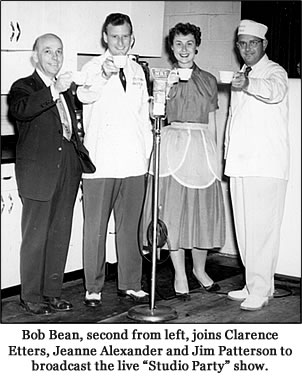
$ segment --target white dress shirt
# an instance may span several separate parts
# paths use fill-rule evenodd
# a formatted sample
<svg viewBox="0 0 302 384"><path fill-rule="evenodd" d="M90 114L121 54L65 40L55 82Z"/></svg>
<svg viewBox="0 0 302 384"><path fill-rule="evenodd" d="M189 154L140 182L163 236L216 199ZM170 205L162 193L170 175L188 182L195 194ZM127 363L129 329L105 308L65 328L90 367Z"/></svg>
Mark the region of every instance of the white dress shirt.
<svg viewBox="0 0 302 384"><path fill-rule="evenodd" d="M288 125L288 79L286 71L278 64L268 59L265 54L258 63L253 66L249 76L249 84L247 89L242 91L232 90L225 144L225 157L226 161L225 174L234 177L254 176L279 178L287 180L289 173L289 148ZM246 65L242 69L243 73Z"/></svg>
<svg viewBox="0 0 302 384"><path fill-rule="evenodd" d="M37 68L36 69L36 70L38 74L47 87L50 87L50 92L51 90L52 97L55 102L60 98L61 101L63 105L69 125L70 130L72 130L72 123L68 107L65 100L64 96L57 91L54 87L55 79L51 79L44 74L43 75L42 71Z"/></svg>
<svg viewBox="0 0 302 384"><path fill-rule="evenodd" d="M125 93L118 74L113 74L107 81L102 75L102 64L110 52L106 51L104 55L96 57L83 66L82 72L84 72L86 79L86 84L78 88L78 98L83 104L83 121L85 134L84 143L89 151L92 160L96 166L96 172L92 174L83 174L83 178L122 178L142 175L147 172L148 161L152 148L152 127L149 115L149 99L144 72L140 65L128 58L124 71L127 82L127 88Z"/></svg>

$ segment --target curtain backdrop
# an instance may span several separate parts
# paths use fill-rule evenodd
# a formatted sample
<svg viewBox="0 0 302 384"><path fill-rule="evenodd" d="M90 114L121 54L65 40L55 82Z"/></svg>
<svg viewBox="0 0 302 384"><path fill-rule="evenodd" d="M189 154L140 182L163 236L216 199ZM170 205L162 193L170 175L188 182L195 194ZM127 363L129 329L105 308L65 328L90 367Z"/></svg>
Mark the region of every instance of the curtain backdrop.
<svg viewBox="0 0 302 384"><path fill-rule="evenodd" d="M300 78L298 67L301 60L301 1L241 1L241 19L250 19L264 24L268 26L268 31L266 35L268 42L268 46L266 51L270 59L277 62L286 69L290 78Z"/></svg>

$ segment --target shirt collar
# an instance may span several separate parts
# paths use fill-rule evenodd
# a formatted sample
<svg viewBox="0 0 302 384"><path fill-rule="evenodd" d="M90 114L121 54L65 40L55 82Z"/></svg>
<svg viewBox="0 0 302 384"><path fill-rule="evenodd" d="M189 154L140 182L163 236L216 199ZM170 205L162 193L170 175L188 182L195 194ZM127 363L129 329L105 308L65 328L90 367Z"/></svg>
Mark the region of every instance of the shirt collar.
<svg viewBox="0 0 302 384"><path fill-rule="evenodd" d="M250 66L253 70L261 67L266 64L269 60L268 56L266 55L268 54L264 54L264 55L255 65L251 66ZM242 69L244 73L245 70L248 65L244 64L243 68Z"/></svg>
<svg viewBox="0 0 302 384"><path fill-rule="evenodd" d="M36 69L36 70L38 74L41 78L45 84L46 86L50 86L54 83L55 79L53 79L53 80L48 77L45 74L44 75L42 71L37 68Z"/></svg>

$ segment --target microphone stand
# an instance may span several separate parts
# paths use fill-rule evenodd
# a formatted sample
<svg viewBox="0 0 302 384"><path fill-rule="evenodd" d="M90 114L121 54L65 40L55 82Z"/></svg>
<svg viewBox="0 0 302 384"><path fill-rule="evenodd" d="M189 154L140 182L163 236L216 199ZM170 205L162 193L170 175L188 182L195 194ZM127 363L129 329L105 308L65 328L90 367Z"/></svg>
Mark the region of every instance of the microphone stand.
<svg viewBox="0 0 302 384"><path fill-rule="evenodd" d="M153 223L152 242L152 261L151 286L150 305L140 305L130 308L128 312L128 317L131 319L143 322L152 322L154 323L164 321L172 320L178 317L177 313L172 307L161 305L155 305L156 265L158 237L157 235L158 219L158 206L159 184L159 168L160 150L161 132L163 116L155 116L153 135L154 146L153 169L154 174L153 193L153 214L152 218Z"/></svg>

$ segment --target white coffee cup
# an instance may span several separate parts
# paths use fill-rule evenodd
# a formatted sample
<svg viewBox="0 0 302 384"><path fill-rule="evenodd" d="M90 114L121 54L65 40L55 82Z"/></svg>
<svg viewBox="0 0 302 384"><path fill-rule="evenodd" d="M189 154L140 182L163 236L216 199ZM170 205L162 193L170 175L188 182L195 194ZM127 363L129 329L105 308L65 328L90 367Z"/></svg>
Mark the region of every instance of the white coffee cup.
<svg viewBox="0 0 302 384"><path fill-rule="evenodd" d="M74 84L81 85L85 84L86 78L87 76L88 75L80 71L74 71L72 74L72 81L76 83Z"/></svg>
<svg viewBox="0 0 302 384"><path fill-rule="evenodd" d="M181 81L188 81L190 78L192 73L192 69L190 68L178 68L177 73Z"/></svg>
<svg viewBox="0 0 302 384"><path fill-rule="evenodd" d="M114 57L113 55L113 59L114 65L118 68L124 68L126 64L127 60L127 56L125 55L115 55Z"/></svg>
<svg viewBox="0 0 302 384"><path fill-rule="evenodd" d="M219 75L220 81L221 83L230 84L232 81L234 74L234 72L232 71L219 71Z"/></svg>

